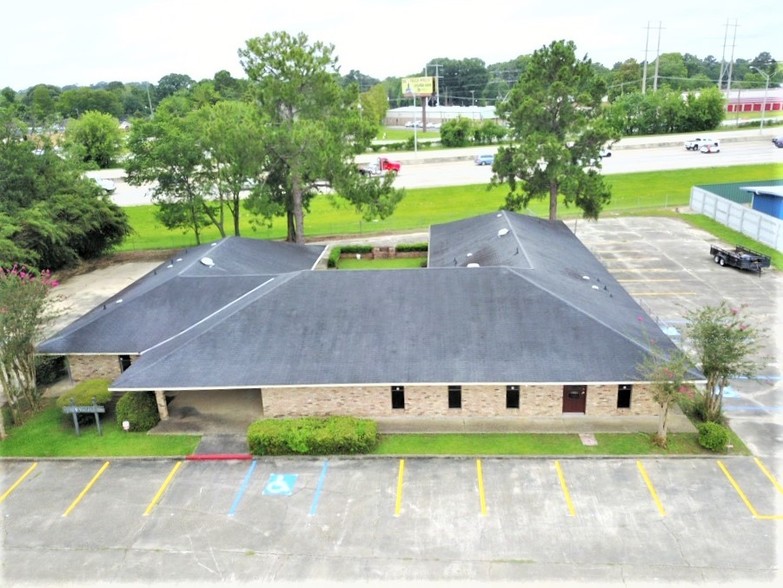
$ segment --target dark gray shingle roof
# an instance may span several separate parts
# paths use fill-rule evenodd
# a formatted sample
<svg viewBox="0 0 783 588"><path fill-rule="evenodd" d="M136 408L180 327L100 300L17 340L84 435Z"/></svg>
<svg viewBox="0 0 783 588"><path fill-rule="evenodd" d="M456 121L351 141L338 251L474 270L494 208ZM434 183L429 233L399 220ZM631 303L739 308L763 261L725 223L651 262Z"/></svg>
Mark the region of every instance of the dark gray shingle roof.
<svg viewBox="0 0 783 588"><path fill-rule="evenodd" d="M276 274L313 268L324 250L324 246L299 246L289 243L231 237L183 251L48 339L37 346L38 352L52 354L74 354L91 353L136 354L176 334L235 300Z"/></svg>
<svg viewBox="0 0 783 588"><path fill-rule="evenodd" d="M181 337L145 354L113 384L112 389L259 387L277 385L328 385L433 383L626 382L639 379L635 368L647 350L631 337L522 278L512 270L503 267L415 270L302 272L260 289L240 304L216 316ZM634 308L615 309L627 331L641 331ZM671 342L657 329L646 334L662 348L671 348Z"/></svg>

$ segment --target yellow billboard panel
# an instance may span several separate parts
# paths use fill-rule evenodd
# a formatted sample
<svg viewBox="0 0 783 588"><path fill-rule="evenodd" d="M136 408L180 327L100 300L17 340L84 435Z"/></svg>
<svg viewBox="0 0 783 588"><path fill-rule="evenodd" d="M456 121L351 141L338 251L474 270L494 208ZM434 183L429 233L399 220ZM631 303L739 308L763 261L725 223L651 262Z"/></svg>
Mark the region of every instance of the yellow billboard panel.
<svg viewBox="0 0 783 588"><path fill-rule="evenodd" d="M434 78L430 76L428 77L424 77L402 78L402 93L406 96L428 96L434 94Z"/></svg>

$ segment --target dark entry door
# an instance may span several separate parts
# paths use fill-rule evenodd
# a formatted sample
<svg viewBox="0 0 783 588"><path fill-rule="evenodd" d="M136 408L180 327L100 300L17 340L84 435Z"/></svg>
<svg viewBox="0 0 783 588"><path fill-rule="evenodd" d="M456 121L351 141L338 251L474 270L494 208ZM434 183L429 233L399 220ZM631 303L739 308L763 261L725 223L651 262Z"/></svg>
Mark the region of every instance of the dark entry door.
<svg viewBox="0 0 783 588"><path fill-rule="evenodd" d="M563 413L585 413L586 407L586 401L587 385L565 385L563 388Z"/></svg>

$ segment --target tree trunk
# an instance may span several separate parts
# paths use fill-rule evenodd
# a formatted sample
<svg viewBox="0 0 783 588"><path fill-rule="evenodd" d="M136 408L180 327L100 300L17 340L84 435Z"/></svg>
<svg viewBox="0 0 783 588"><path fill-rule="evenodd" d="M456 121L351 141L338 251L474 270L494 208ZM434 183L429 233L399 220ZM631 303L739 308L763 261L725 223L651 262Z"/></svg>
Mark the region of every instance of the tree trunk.
<svg viewBox="0 0 783 588"><path fill-rule="evenodd" d="M240 213L241 201L239 196L234 197L233 206L230 210L233 217L234 227L234 235L238 237L240 236Z"/></svg>
<svg viewBox="0 0 783 588"><path fill-rule="evenodd" d="M666 444L667 434L667 426L669 407L669 403L664 404L660 405L657 434L657 438L659 442L664 445Z"/></svg>
<svg viewBox="0 0 783 588"><path fill-rule="evenodd" d="M295 238L294 242L298 244L305 244L304 235L304 227L302 195L301 179L298 174L294 171L291 176L292 184L293 211L295 230Z"/></svg>
<svg viewBox="0 0 783 588"><path fill-rule="evenodd" d="M550 221L557 221L557 207L558 185L554 182L550 184L549 218Z"/></svg>
<svg viewBox="0 0 783 588"><path fill-rule="evenodd" d="M296 230L295 230L293 213L290 211L286 213L287 223L287 233L286 242L295 242L296 236Z"/></svg>

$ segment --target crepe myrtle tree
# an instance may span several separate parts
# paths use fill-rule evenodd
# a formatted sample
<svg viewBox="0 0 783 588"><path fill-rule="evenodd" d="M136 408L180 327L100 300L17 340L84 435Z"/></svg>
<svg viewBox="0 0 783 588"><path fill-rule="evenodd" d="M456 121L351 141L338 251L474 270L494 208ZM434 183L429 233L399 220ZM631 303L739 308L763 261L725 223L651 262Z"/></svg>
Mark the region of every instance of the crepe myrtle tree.
<svg viewBox="0 0 783 588"><path fill-rule="evenodd" d="M650 389L654 400L659 405L659 410L657 432L654 439L656 444L666 448L668 432L668 419L671 408L683 394L685 379L692 363L686 354L678 349L666 356L654 351L647 355L639 367L639 371L645 381L649 382Z"/></svg>
<svg viewBox="0 0 783 588"><path fill-rule="evenodd" d="M44 327L55 317L48 292L58 284L47 271L36 273L23 266L13 265L7 268L0 267L0 389L6 396L13 421L19 423L24 407L37 411L41 403L41 394L36 385L35 360L35 344ZM2 417L0 417L0 438L5 438L6 433Z"/></svg>
<svg viewBox="0 0 783 588"><path fill-rule="evenodd" d="M722 417L722 403L724 390L732 377L752 377L762 364L758 357L762 331L751 325L749 320L745 315L745 306L733 307L724 301L716 306L705 306L687 313L685 333L689 351L698 367L706 379L704 394L703 418L708 421L720 422Z"/></svg>
<svg viewBox="0 0 783 588"><path fill-rule="evenodd" d="M508 184L505 207L511 210L525 209L532 199L549 198L549 220L557 220L558 197L567 206L573 204L582 210L584 217L596 219L604 206L610 199L610 190L600 173L601 165L600 150L608 144L620 138L604 119L602 102L607 91L605 83L589 59L576 59L574 42L560 40L534 52L527 68L504 101L497 105L497 113L509 126L509 144L499 147L493 166L492 185Z"/></svg>

